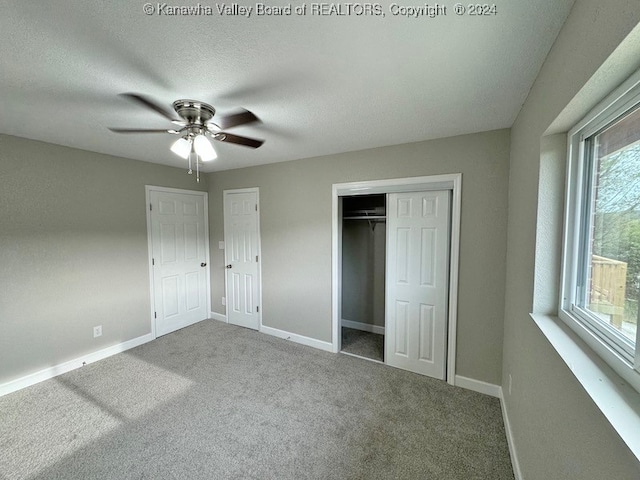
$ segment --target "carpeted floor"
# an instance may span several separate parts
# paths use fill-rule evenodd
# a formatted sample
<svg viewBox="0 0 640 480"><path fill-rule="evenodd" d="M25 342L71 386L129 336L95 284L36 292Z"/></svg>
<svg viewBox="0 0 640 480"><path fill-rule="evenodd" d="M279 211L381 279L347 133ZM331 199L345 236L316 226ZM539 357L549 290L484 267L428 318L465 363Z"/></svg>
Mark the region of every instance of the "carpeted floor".
<svg viewBox="0 0 640 480"><path fill-rule="evenodd" d="M345 355L336 355L216 321L205 321L134 349L0 398L0 476L3 480L32 479L114 479L279 479L382 479L487 480L514 479L498 399L451 386L447 383Z"/></svg>
<svg viewBox="0 0 640 480"><path fill-rule="evenodd" d="M384 335L372 333L345 327L341 327L342 331L342 337L341 350L345 352L379 361L384 363Z"/></svg>

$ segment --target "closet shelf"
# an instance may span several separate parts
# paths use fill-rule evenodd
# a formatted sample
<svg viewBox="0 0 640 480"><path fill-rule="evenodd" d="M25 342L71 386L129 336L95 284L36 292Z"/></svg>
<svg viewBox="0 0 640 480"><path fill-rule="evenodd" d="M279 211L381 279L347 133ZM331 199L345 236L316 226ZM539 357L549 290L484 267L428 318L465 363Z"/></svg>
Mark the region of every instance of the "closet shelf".
<svg viewBox="0 0 640 480"><path fill-rule="evenodd" d="M366 216L350 216L342 218L345 220L385 220L386 216L377 215L373 216L368 216L364 215Z"/></svg>

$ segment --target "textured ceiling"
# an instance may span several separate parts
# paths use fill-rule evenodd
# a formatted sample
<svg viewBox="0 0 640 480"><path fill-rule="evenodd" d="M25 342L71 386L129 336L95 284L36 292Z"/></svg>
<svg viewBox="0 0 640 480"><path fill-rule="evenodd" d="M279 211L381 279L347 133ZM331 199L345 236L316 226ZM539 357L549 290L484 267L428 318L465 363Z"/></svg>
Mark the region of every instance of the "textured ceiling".
<svg viewBox="0 0 640 480"><path fill-rule="evenodd" d="M181 167L185 162L168 150L174 135L117 135L106 127L172 128L162 117L118 96L122 92L142 93L167 106L180 97L210 102L221 114L243 106L258 115L264 123L234 128L229 132L267 140L259 150L215 142L219 158L205 166L207 172L510 127L574 0L503 0L496 3L497 14L486 16L455 15L452 2L444 1L446 16L410 18L392 15L389 1L379 4L384 16L312 14L313 2L292 1L292 8L306 5L306 15L256 16L256 3L241 1L237 5L254 7L250 17L218 14L222 2L179 0L168 4L151 2L155 14L144 14L144 1L56 0L45 2L4 0L0 20L2 43L0 47L0 132L108 154ZM176 5L197 7L201 15L168 15ZM289 5L280 0L266 5ZM426 5L418 2L402 5Z"/></svg>

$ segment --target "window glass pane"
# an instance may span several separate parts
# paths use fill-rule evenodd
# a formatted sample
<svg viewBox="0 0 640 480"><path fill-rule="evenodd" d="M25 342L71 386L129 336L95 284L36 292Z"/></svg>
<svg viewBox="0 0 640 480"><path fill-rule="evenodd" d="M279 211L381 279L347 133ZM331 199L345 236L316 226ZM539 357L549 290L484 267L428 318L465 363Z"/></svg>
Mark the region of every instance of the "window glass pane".
<svg viewBox="0 0 640 480"><path fill-rule="evenodd" d="M638 304L640 297L640 108L595 136L593 140L593 164L592 191L590 260L587 293L588 302L585 306L601 321L635 342L639 315Z"/></svg>

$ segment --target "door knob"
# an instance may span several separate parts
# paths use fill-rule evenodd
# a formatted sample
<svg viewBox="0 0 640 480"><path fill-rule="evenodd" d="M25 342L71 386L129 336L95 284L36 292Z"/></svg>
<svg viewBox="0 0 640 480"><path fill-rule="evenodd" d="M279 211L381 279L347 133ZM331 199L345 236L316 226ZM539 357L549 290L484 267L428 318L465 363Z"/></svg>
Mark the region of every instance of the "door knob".
<svg viewBox="0 0 640 480"><path fill-rule="evenodd" d="M201 263L201 267L206 267L207 263Z"/></svg>
<svg viewBox="0 0 640 480"><path fill-rule="evenodd" d="M227 269L231 269L233 267L231 266L233 265L230 264L226 265L226 267Z"/></svg>

